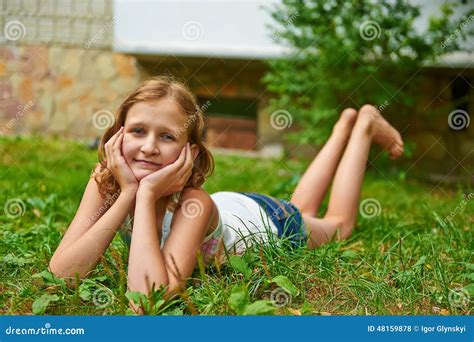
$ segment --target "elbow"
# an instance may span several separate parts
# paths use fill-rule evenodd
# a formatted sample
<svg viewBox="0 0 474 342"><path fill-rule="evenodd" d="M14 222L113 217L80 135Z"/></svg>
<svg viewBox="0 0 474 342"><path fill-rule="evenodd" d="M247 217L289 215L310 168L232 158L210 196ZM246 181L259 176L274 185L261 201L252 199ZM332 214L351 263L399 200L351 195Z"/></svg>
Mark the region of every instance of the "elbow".
<svg viewBox="0 0 474 342"><path fill-rule="evenodd" d="M70 271L70 268L65 268L60 266L53 256L48 265L48 271L53 274L56 278L60 278L65 280L69 280L84 279L87 277L87 273L85 274L82 272L78 272L77 270L73 272Z"/></svg>
<svg viewBox="0 0 474 342"><path fill-rule="evenodd" d="M53 256L50 261L48 267L48 271L58 278L64 278L64 276L60 270L55 260L54 256Z"/></svg>

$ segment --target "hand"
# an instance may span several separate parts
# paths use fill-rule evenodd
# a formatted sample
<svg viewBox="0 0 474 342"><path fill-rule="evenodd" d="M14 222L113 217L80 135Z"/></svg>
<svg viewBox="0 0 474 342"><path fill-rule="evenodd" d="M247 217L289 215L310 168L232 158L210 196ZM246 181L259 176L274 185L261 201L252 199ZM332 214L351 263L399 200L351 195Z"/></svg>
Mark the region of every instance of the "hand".
<svg viewBox="0 0 474 342"><path fill-rule="evenodd" d="M151 196L153 201L176 192L182 191L192 173L194 159L192 158L190 144L188 143L183 148L179 156L175 162L141 179L139 186L139 193Z"/></svg>
<svg viewBox="0 0 474 342"><path fill-rule="evenodd" d="M123 125L109 140L104 146L105 152L106 153L107 167L111 172L115 179L118 183L122 192L130 190L130 189L136 191L138 188L139 184L131 169L122 154L122 145L124 133L123 132Z"/></svg>

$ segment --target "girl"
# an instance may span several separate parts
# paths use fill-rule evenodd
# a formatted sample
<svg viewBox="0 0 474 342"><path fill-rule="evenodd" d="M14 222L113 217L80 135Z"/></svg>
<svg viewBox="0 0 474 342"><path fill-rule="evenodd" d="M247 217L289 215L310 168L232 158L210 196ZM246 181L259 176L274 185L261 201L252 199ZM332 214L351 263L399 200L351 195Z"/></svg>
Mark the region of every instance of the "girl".
<svg viewBox="0 0 474 342"><path fill-rule="evenodd" d="M128 288L148 294L152 288L167 287L167 296L177 292L185 279L193 273L200 252L206 262L217 259L222 262L222 251L241 254L250 243L267 243L274 236L288 238L293 246L306 245L310 250L333 239L345 239L351 235L356 219L361 188L370 146L374 142L382 146L394 159L403 153L403 143L399 133L384 119L375 107L366 104L359 110L345 109L334 128L332 135L301 178L289 202L260 194L250 193L222 192L209 195L200 187L214 169L213 157L202 142L204 123L203 115L194 97L184 85L169 78L159 77L144 82L126 98L117 111L114 125L105 132L99 147L99 162L87 186L78 210L50 262L50 270L59 277L84 276L93 269L118 231L129 247ZM321 218L315 216L332 180L333 184L326 215Z"/></svg>

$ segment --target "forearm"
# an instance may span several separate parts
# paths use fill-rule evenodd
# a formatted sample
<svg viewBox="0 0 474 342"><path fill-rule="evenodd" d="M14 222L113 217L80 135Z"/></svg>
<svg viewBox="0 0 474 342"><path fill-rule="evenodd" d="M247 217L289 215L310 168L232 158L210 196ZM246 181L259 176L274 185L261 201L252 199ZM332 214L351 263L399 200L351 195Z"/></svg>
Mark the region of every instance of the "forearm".
<svg viewBox="0 0 474 342"><path fill-rule="evenodd" d="M136 202L133 231L129 256L128 275L128 286L131 291L138 291L147 294L149 293L154 282L154 288L157 289L161 286L167 286L169 281L168 276L160 246L159 235L157 230L156 213L154 200L151 196L143 195L138 192Z"/></svg>
<svg viewBox="0 0 474 342"><path fill-rule="evenodd" d="M51 271L58 277L74 277L77 272L81 278L87 275L87 273L95 267L114 237L120 226L132 208L135 198L135 193L131 192L122 192L115 202L93 226L83 235L76 241L60 251L55 253L52 258L49 265Z"/></svg>

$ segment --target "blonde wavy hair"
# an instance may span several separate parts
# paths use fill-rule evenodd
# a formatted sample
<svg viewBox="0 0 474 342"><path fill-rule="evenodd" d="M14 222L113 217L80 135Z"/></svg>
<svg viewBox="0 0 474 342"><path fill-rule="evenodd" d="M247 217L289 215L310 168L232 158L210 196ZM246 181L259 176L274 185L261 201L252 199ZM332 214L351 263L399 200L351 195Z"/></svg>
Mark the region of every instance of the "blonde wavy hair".
<svg viewBox="0 0 474 342"><path fill-rule="evenodd" d="M135 103L146 101L154 101L168 98L173 99L184 114L188 116L186 132L181 133L188 133L188 141L192 144L196 144L199 148L199 152L194 162L192 173L185 187L199 187L214 172L214 160L212 155L203 142L203 135L205 123L203 113L191 91L181 82L169 76L159 76L147 80L142 83L125 98L116 111L114 124L105 132L100 141L98 149L98 157L101 169L97 172L93 171L93 176L98 186L100 195L104 198L117 193L120 189L118 184L109 169L107 169L107 163L104 145L125 123L126 117L129 110Z"/></svg>

